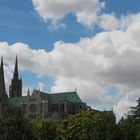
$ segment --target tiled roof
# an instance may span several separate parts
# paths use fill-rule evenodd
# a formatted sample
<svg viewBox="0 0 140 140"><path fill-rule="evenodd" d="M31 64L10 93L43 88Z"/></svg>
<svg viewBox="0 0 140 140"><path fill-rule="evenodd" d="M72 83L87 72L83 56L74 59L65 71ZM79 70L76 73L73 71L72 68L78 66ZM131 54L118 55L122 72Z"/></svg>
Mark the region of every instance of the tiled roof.
<svg viewBox="0 0 140 140"><path fill-rule="evenodd" d="M24 97L16 97L8 98L8 106L14 108L20 107L22 104L23 103L25 103L27 99L27 96L22 96Z"/></svg>
<svg viewBox="0 0 140 140"><path fill-rule="evenodd" d="M47 93L41 92L37 90L35 90L34 89L33 94L40 94L40 96L41 100L45 100L47 99L49 103L54 104L56 104L62 101L67 100L72 103L81 102L82 102L80 98L76 92L74 91L70 92L54 93L49 94ZM9 107L13 107L18 108L16 107L21 107L22 103L25 103L27 99L27 96L22 96L24 97L16 97L8 98L8 105Z"/></svg>
<svg viewBox="0 0 140 140"><path fill-rule="evenodd" d="M63 93L55 93L49 94L49 100L51 103L55 103L54 104L64 100L68 100L68 101L73 103L78 102L82 102L77 93L75 92L65 92Z"/></svg>
<svg viewBox="0 0 140 140"><path fill-rule="evenodd" d="M55 93L47 94L49 93L40 92L39 91L35 90L36 94L37 93L39 92L40 94L41 99L44 100L42 99L47 99L48 101L49 102L53 104L56 104L60 102L61 101L68 100L70 102L74 103L78 102L82 102L76 91L68 92Z"/></svg>

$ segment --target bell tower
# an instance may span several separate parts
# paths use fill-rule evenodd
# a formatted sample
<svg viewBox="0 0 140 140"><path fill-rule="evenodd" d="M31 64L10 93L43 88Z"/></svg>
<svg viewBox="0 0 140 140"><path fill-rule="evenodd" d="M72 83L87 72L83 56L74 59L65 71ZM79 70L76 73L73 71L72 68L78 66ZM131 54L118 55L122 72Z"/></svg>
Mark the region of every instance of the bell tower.
<svg viewBox="0 0 140 140"><path fill-rule="evenodd" d="M0 116L4 116L4 115L6 112L5 113L6 109L6 101L8 97L6 92L5 83L4 75L3 62L3 57L1 58L0 73Z"/></svg>
<svg viewBox="0 0 140 140"><path fill-rule="evenodd" d="M22 79L19 79L18 68L18 62L17 57L16 55L15 67L12 82L11 80L11 84L9 88L9 96L12 97L21 97L22 95Z"/></svg>

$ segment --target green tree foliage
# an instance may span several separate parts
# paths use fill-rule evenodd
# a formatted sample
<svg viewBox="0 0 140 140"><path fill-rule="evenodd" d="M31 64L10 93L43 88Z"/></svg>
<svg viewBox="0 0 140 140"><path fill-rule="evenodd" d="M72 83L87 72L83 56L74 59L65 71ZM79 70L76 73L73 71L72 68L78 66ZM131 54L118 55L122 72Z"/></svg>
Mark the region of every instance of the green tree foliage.
<svg viewBox="0 0 140 140"><path fill-rule="evenodd" d="M131 109L130 114L126 117L128 118L124 119L122 118L120 121L118 125L121 130L122 134L123 132L124 140L140 140L140 97L137 102L137 106L135 107L131 107Z"/></svg>
<svg viewBox="0 0 140 140"><path fill-rule="evenodd" d="M121 119L118 125L121 130L122 134L123 132L124 140L135 140L136 133L135 128L135 126L131 117L126 118L128 119L122 119L124 118Z"/></svg>
<svg viewBox="0 0 140 140"><path fill-rule="evenodd" d="M131 111L132 113L132 117L136 123L139 123L140 121L140 97L137 101L137 106L136 107L132 107Z"/></svg>
<svg viewBox="0 0 140 140"><path fill-rule="evenodd" d="M74 116L70 117L66 120L58 127L58 131L60 135L62 135L65 139L66 140L119 140L117 139L121 140L121 139L117 133L119 133L120 132L118 128L117 129L116 120L114 115L112 112L108 112L90 111L83 111L85 112L80 112L80 113Z"/></svg>
<svg viewBox="0 0 140 140"><path fill-rule="evenodd" d="M27 120L20 118L8 118L4 119L1 119L0 122L0 140L35 140L35 138L33 134L31 125Z"/></svg>
<svg viewBox="0 0 140 140"><path fill-rule="evenodd" d="M33 127L35 136L37 140L53 140L55 139L57 135L56 130L56 125L53 121L49 120L43 120L40 119L32 121L32 125Z"/></svg>

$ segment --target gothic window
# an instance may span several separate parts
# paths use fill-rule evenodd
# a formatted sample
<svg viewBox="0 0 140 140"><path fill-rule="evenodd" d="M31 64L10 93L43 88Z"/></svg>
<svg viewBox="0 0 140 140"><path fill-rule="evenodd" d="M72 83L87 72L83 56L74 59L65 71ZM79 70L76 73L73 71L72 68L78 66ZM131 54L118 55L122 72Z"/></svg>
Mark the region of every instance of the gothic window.
<svg viewBox="0 0 140 140"><path fill-rule="evenodd" d="M36 113L37 111L37 105L35 104L31 104L30 107L30 112L32 113Z"/></svg>

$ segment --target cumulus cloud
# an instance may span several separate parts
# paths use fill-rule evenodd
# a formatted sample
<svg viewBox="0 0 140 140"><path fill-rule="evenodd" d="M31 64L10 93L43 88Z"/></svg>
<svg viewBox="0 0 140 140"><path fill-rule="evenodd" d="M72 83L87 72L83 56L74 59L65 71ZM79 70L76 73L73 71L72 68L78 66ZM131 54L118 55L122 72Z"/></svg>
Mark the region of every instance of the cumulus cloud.
<svg viewBox="0 0 140 140"><path fill-rule="evenodd" d="M63 23L56 21L55 22L54 19L48 27L49 30L52 31L59 30L57 29L61 28L65 29L66 27L67 26Z"/></svg>
<svg viewBox="0 0 140 140"><path fill-rule="evenodd" d="M74 91L75 89L78 93L82 93L80 94L79 94L83 102L87 102L88 100L88 104L92 104L94 101L94 104L102 104L104 99L102 98L101 99L101 95L103 97L104 95L105 90L106 90L105 88L101 88L97 83L90 81L80 78L70 77L59 76L55 82L55 84L52 88L51 91L54 92L70 91Z"/></svg>
<svg viewBox="0 0 140 140"><path fill-rule="evenodd" d="M37 89L41 91L43 91L45 86L44 83L40 82L39 82L37 86Z"/></svg>
<svg viewBox="0 0 140 140"><path fill-rule="evenodd" d="M9 86L11 83L10 82L13 75L11 74L13 74L11 68L9 66L4 64L4 72L5 82L7 93L8 95L9 91Z"/></svg>
<svg viewBox="0 0 140 140"><path fill-rule="evenodd" d="M86 27L91 28L93 28L95 24L96 25L105 30L112 30L121 29L125 30L134 20L138 21L140 17L138 15L134 14L122 15L119 17L116 16L115 13L104 13L102 9L106 8L105 7L105 2L101 2L100 0L73 0L69 1L61 0L58 1L54 0L32 0L33 6L36 11L39 15L45 22L49 22L48 29L52 30L56 30L60 28L64 28L65 30L66 26L64 22L63 24L63 19L69 14L71 14L75 16L76 17L76 21Z"/></svg>
<svg viewBox="0 0 140 140"><path fill-rule="evenodd" d="M114 111L118 117L122 116L128 109L128 107L134 105L135 100L139 97L140 73L140 61L138 61L140 58L140 43L139 39L140 33L140 14L129 16L129 21L127 17L123 18L130 22L126 22L125 29L124 28L117 30L103 32L99 33L92 37L82 38L79 42L75 43L66 43L62 41L59 41L54 44L54 48L52 51L48 52L42 49L36 50L30 48L27 44L21 43L17 43L10 45L6 42L0 42L0 56L4 56L5 63L7 64L9 68L13 67L13 63L15 59L16 53L19 57L20 70L28 70L33 72L39 75L48 75L54 77L55 81L53 87L51 88L52 92L67 91L77 89L78 93L82 100L90 104L98 104L100 105L105 104L114 106ZM110 87L116 87L119 92L115 95L107 93Z"/></svg>
<svg viewBox="0 0 140 140"><path fill-rule="evenodd" d="M140 13L134 14L131 13L127 15L121 15L120 17L116 17L114 13L109 14L103 13L102 14L101 13L99 17L98 15L97 22L95 23L97 23L99 27L105 30L111 31L114 30L122 30L124 31L128 29L128 27L135 23L137 23L138 24L140 20ZM136 27L137 29L137 26Z"/></svg>
<svg viewBox="0 0 140 140"><path fill-rule="evenodd" d="M136 100L137 102L138 97L140 97L140 89L130 89L125 91L123 90L124 91L120 90L120 91L117 95L117 99L115 99L119 101L114 105L114 106L113 110L117 118L117 120L118 122L120 118L121 119L122 116L125 117L129 114L130 114L130 107L133 107L137 105Z"/></svg>
<svg viewBox="0 0 140 140"><path fill-rule="evenodd" d="M112 30L117 29L119 25L119 21L115 16L114 14L104 14L100 15L100 16L98 20L98 22L99 26L105 30Z"/></svg>
<svg viewBox="0 0 140 140"><path fill-rule="evenodd" d="M38 13L44 20L44 21L48 22L50 20L55 21L59 21L61 20L70 13L76 16L77 21L86 26L90 26L94 23L96 22L97 16L103 8L104 8L105 4L104 2L100 2L99 0L73 0L69 1L61 0L58 1L54 0L32 0L33 5L35 9Z"/></svg>

